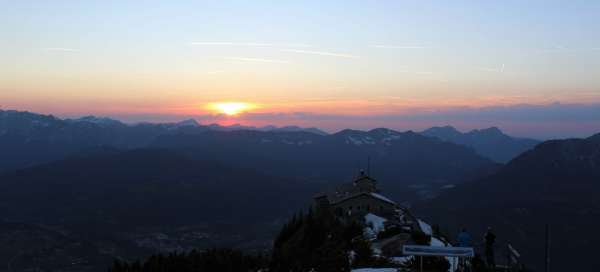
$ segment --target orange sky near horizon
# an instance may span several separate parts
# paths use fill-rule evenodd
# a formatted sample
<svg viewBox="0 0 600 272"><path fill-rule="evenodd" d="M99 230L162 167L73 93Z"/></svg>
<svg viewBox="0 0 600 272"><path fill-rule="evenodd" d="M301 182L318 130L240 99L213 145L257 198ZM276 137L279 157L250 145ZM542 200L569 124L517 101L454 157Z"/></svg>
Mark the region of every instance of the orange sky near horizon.
<svg viewBox="0 0 600 272"><path fill-rule="evenodd" d="M147 97L90 97L75 95L63 96L41 95L28 98L20 94L11 97L0 93L0 108L7 109L25 110L51 114L71 116L75 115L148 114L175 115L217 115L223 113L210 107L212 103L250 103L251 108L243 110L242 113L291 113L300 112L320 114L357 116L398 115L437 111L455 108L481 108L497 106L510 106L523 104L536 105L546 105L557 102L568 104L589 104L600 103L600 95L592 93L581 95L535 97L527 96L495 96L464 98L449 97L436 99L416 99L397 97L326 98L304 99L292 98L279 100L271 98L241 100L237 99L209 100L202 98L181 98L181 96Z"/></svg>

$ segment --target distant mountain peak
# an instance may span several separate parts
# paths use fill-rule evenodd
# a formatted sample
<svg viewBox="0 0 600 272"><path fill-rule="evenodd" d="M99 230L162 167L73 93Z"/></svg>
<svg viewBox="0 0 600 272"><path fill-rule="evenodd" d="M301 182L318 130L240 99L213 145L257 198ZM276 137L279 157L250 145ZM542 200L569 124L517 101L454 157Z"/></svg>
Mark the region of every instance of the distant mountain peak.
<svg viewBox="0 0 600 272"><path fill-rule="evenodd" d="M264 131L285 132L307 132L319 135L325 135L329 134L319 129L314 127L310 127L306 128L293 125L289 125L291 126L278 127L274 126L266 126L261 128L260 130Z"/></svg>
<svg viewBox="0 0 600 272"><path fill-rule="evenodd" d="M368 133L370 134L374 134L387 135L400 134L400 132L391 129L385 128L374 128L376 129L369 130Z"/></svg>
<svg viewBox="0 0 600 272"><path fill-rule="evenodd" d="M3 117L8 117L12 116L14 117L18 116L23 118L32 119L41 119L56 120L60 120L53 115L49 114L48 115L44 114L40 114L27 111L9 110L0 110L0 114L1 113Z"/></svg>
<svg viewBox="0 0 600 272"><path fill-rule="evenodd" d="M353 135L358 135L365 134L366 132L358 130L350 129L344 129L342 130L337 132L332 135L340 136Z"/></svg>
<svg viewBox="0 0 600 272"><path fill-rule="evenodd" d="M599 141L600 143L600 133L596 134L588 138L589 140L594 141Z"/></svg>
<svg viewBox="0 0 600 272"><path fill-rule="evenodd" d="M307 128L293 125L287 126L279 127L272 125L267 125L262 127L248 126L243 125L239 124L235 124L226 126L214 123L209 125L208 124L208 128L219 131L225 131L246 130L268 132L306 132L315 134L320 135L327 135L329 134L317 128L311 127Z"/></svg>
<svg viewBox="0 0 600 272"><path fill-rule="evenodd" d="M415 132L409 131L401 132L386 128L376 128L368 131L357 130L349 129L345 129L334 134L333 135L334 137L343 138L346 144L363 145L378 145L389 146L393 145L395 141L403 139L413 139L417 138L426 139L431 139Z"/></svg>
<svg viewBox="0 0 600 272"><path fill-rule="evenodd" d="M68 120L76 122L83 122L96 124L101 126L120 125L124 125L123 123L117 120L106 117L99 117L91 115L90 115L75 119L68 119Z"/></svg>
<svg viewBox="0 0 600 272"><path fill-rule="evenodd" d="M423 131L422 134L429 136L432 136L440 138L455 137L462 135L462 133L452 126L446 125L447 126L442 126L432 127Z"/></svg>
<svg viewBox="0 0 600 272"><path fill-rule="evenodd" d="M179 127L198 127L200 126L198 122L194 119L187 119L177 123L175 124Z"/></svg>
<svg viewBox="0 0 600 272"><path fill-rule="evenodd" d="M478 130L474 130L471 132L475 132L484 133L490 135L506 135L497 127L493 126L485 129Z"/></svg>
<svg viewBox="0 0 600 272"><path fill-rule="evenodd" d="M476 129L463 133L450 126L443 127L433 127L422 132L421 134L426 136L433 137L446 141L470 147L474 149L481 155L485 156L499 162L507 162L518 155L534 146L539 142L535 140L514 138L505 134L496 126L483 129Z"/></svg>

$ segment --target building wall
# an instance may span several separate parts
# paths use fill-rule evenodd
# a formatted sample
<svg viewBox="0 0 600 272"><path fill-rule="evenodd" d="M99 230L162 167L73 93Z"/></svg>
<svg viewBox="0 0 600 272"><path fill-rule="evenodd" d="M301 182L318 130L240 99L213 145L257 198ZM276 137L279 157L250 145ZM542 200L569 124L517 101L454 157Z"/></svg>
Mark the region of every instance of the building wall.
<svg viewBox="0 0 600 272"><path fill-rule="evenodd" d="M375 192L377 191L376 186L374 181L366 177L364 177L356 181L355 182L355 187L357 187L360 192Z"/></svg>
<svg viewBox="0 0 600 272"><path fill-rule="evenodd" d="M361 195L356 197L337 203L333 205L334 212L339 215L349 215L353 216L358 215L364 215L370 213L378 215L384 217L390 216L394 216L396 208L393 204L381 200L377 198L366 195Z"/></svg>

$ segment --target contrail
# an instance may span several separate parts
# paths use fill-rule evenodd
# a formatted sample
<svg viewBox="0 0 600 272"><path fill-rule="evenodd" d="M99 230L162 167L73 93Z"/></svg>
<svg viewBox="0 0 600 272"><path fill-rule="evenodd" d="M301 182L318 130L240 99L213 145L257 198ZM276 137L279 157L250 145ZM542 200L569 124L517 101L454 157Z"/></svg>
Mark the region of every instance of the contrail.
<svg viewBox="0 0 600 272"><path fill-rule="evenodd" d="M430 48L432 47L426 46L405 46L387 45L372 45L370 46L376 48L395 49L425 49Z"/></svg>
<svg viewBox="0 0 600 272"><path fill-rule="evenodd" d="M49 48L44 48L44 50L49 51L54 51L71 52L76 52L80 50L71 48L53 47L47 47Z"/></svg>
<svg viewBox="0 0 600 272"><path fill-rule="evenodd" d="M238 46L259 47L266 47L273 46L273 44L267 43L261 43L241 42L191 42L190 45L203 46Z"/></svg>
<svg viewBox="0 0 600 272"><path fill-rule="evenodd" d="M276 43L242 42L190 42L189 44L193 46L234 46L257 47L312 47L312 45L299 43Z"/></svg>
<svg viewBox="0 0 600 272"><path fill-rule="evenodd" d="M315 51L302 50L289 49L285 49L280 51L287 52L304 54L308 54L326 56L336 57L347 58L360 58L357 56L351 55L331 52Z"/></svg>
<svg viewBox="0 0 600 272"><path fill-rule="evenodd" d="M284 60L268 59L258 58L238 57L224 57L224 59L231 60L239 61L254 62L273 63L283 63L287 64L291 63L291 62Z"/></svg>

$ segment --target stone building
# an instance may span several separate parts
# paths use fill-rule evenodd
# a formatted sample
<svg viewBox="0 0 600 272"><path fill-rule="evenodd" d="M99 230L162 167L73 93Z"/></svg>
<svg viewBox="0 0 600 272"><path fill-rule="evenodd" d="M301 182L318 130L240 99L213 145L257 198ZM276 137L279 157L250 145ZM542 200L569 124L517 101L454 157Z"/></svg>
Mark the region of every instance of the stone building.
<svg viewBox="0 0 600 272"><path fill-rule="evenodd" d="M362 217L369 213L383 217L389 220L397 220L399 216L403 213L403 209L395 202L380 194L377 188L377 181L367 175L362 171L358 178L350 184L345 185L338 188L332 192L318 194L315 198L316 205L320 207L325 207L334 211L335 215L347 217Z"/></svg>

